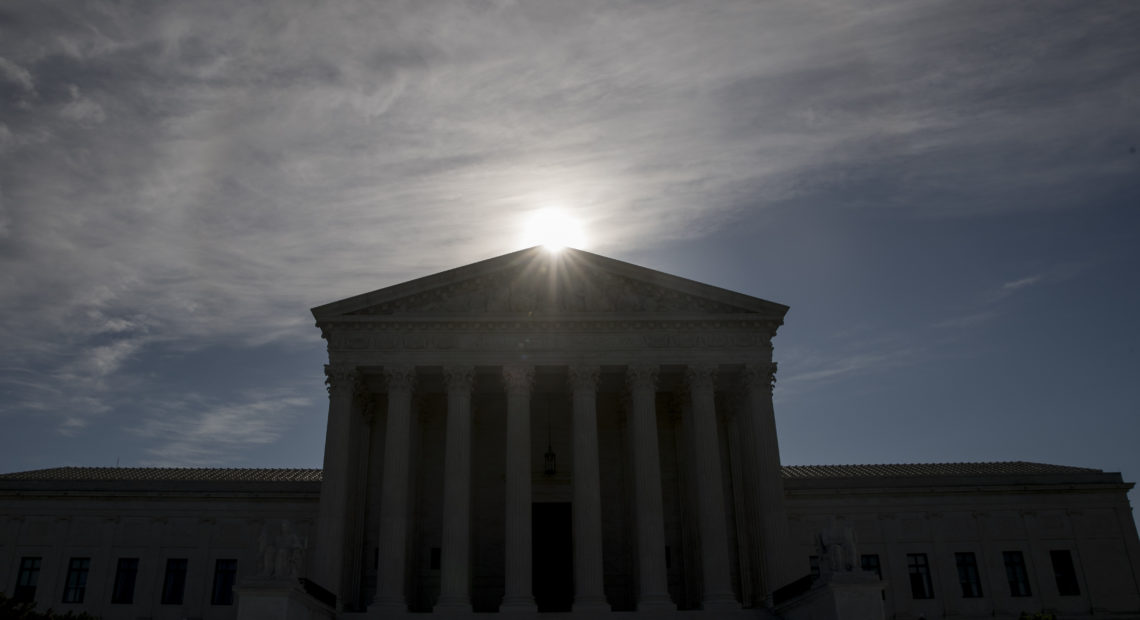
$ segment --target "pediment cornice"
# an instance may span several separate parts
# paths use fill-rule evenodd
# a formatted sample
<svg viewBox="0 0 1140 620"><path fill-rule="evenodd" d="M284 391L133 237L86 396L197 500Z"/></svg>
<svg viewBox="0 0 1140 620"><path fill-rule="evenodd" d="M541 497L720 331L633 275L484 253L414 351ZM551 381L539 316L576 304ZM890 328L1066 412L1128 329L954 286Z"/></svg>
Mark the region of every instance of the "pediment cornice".
<svg viewBox="0 0 1140 620"><path fill-rule="evenodd" d="M525 320L561 321L572 320L606 321L717 320L761 319L779 325L788 307L778 304L577 250L568 250L554 256L536 247L313 308L318 325L398 321L464 320L491 323Z"/></svg>

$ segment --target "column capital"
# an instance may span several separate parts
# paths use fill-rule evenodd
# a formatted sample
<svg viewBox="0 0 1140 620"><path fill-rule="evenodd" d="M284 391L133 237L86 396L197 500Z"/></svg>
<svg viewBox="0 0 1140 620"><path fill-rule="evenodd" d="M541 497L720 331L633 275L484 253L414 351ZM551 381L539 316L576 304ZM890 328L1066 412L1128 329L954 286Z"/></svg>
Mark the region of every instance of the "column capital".
<svg viewBox="0 0 1140 620"><path fill-rule="evenodd" d="M335 393L342 395L347 395L351 396L354 392L358 373L356 367L348 364L326 364L324 367L326 377L325 382L330 397Z"/></svg>
<svg viewBox="0 0 1140 620"><path fill-rule="evenodd" d="M741 373L742 381L745 387L751 390L765 390L770 393L774 389L776 381L777 363L773 362L767 363L751 364L745 365Z"/></svg>
<svg viewBox="0 0 1140 620"><path fill-rule="evenodd" d="M474 382L474 369L472 366L460 365L450 365L443 368L444 377L448 391L456 391L463 392L468 394L472 391Z"/></svg>
<svg viewBox="0 0 1140 620"><path fill-rule="evenodd" d="M600 367L596 365L577 365L569 367L567 377L569 386L571 390L596 390L600 375Z"/></svg>
<svg viewBox="0 0 1140 620"><path fill-rule="evenodd" d="M687 366L685 373L686 385L690 391L703 390L707 390L711 391L715 389L715 380L718 369L718 366L714 364L693 364Z"/></svg>
<svg viewBox="0 0 1140 620"><path fill-rule="evenodd" d="M416 372L414 366L406 365L397 365L395 366L385 366L383 372L388 390L390 391L409 391L413 390L416 380Z"/></svg>
<svg viewBox="0 0 1140 620"><path fill-rule="evenodd" d="M627 367L627 381L631 389L645 388L656 389L658 370L658 365L642 364L632 364Z"/></svg>
<svg viewBox="0 0 1140 620"><path fill-rule="evenodd" d="M534 367L531 365L511 365L502 367L503 381L508 392L516 392L529 393L533 386L534 378Z"/></svg>

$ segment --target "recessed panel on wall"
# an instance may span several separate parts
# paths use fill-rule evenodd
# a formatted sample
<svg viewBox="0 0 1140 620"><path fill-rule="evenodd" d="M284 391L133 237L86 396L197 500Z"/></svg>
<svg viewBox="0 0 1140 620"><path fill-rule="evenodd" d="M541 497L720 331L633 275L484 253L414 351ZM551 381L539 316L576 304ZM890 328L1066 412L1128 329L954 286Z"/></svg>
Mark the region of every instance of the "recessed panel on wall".
<svg viewBox="0 0 1140 620"><path fill-rule="evenodd" d="M972 512L953 512L944 514L938 527L943 538L948 541L971 541L979 539L979 530L977 521Z"/></svg>

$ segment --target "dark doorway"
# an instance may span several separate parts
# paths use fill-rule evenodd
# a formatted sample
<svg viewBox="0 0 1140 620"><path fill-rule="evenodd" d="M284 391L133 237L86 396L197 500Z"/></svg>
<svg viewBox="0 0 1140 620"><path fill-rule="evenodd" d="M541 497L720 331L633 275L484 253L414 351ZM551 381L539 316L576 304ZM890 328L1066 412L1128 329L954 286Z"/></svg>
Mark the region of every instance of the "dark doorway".
<svg viewBox="0 0 1140 620"><path fill-rule="evenodd" d="M562 612L571 610L573 598L573 553L570 503L534 503L532 511L533 541L532 548L533 590L539 612Z"/></svg>

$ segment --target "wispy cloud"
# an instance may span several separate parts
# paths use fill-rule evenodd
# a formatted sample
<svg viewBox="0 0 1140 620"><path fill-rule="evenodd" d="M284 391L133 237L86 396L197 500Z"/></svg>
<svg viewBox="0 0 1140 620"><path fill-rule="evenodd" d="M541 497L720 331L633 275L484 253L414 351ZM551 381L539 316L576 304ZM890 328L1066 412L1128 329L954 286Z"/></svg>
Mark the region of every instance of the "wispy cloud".
<svg viewBox="0 0 1140 620"><path fill-rule="evenodd" d="M220 402L208 396L193 394L156 402L152 415L130 431L150 441L153 446L148 451L152 458L143 465L158 466L218 466L244 463L249 448L274 443L293 420L312 405L310 399L299 396L291 388L267 392L247 393L232 401Z"/></svg>
<svg viewBox="0 0 1140 620"><path fill-rule="evenodd" d="M250 2L170 3L144 11L114 3L59 6L39 3L6 6L0 29L0 267L0 366L66 374L87 412L107 407L106 390L131 358L153 348L316 341L307 307L510 251L530 210L563 206L587 223L593 249L621 254L679 239L699 238L790 200L962 216L1013 209L1083 205L1082 184L1134 178L1134 171L1102 147L1133 121L1138 43L1134 9L1119 5L1077 9L1066 3L973 8L953 3L719 4L715 10L694 1L646 6L587 1L572 3L279 3L270 8ZM802 373L803 382L857 372L871 362L859 356ZM20 393L20 407L58 408L47 385Z"/></svg>
<svg viewBox="0 0 1140 620"><path fill-rule="evenodd" d="M1033 275L1016 280L1004 283L1000 288L1004 291L1015 291L1035 284L1041 281L1043 277L1042 275Z"/></svg>

